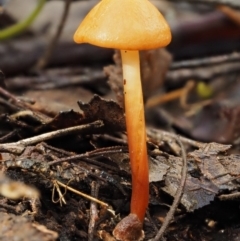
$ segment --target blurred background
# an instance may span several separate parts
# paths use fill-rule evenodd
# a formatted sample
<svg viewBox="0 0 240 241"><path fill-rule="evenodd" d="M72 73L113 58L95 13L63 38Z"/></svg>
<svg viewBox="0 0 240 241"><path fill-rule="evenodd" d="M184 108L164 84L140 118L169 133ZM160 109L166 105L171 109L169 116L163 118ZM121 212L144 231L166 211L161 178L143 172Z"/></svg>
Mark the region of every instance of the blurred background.
<svg viewBox="0 0 240 241"><path fill-rule="evenodd" d="M240 110L240 2L236 0L227 1L221 0L176 0L166 1L158 0L153 2L166 18L171 28L173 38L171 44L165 49L146 51L141 52L141 66L146 112L147 125L159 128L174 131L193 139L209 142L213 141L239 145L240 129L239 125ZM13 93L32 100L54 112L72 109L78 110L77 101L88 102L95 93L108 99L116 100L121 105L122 101L121 86L121 67L119 63L119 54L112 49L106 49L86 44L79 45L73 42L73 35L79 24L86 14L97 2L92 0L84 1L6 0L2 0L0 11L0 68L2 72L0 86Z"/></svg>

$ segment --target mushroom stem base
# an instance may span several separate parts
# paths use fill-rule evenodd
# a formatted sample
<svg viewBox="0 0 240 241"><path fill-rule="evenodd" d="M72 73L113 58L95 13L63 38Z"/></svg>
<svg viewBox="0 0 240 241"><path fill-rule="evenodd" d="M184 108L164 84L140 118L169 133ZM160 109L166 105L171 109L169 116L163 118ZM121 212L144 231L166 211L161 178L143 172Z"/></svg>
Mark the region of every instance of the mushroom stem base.
<svg viewBox="0 0 240 241"><path fill-rule="evenodd" d="M133 214L129 214L129 215L120 221L115 228L113 232L114 237L118 240L125 241L140 241L144 239L144 233L142 230L142 222L138 219L137 215Z"/></svg>

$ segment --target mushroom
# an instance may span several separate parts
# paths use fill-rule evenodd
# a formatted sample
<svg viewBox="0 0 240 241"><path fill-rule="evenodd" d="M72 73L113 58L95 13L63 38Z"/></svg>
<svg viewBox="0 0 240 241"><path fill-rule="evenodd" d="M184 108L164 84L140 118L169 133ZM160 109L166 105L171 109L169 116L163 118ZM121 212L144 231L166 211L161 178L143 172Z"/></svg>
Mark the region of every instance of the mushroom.
<svg viewBox="0 0 240 241"><path fill-rule="evenodd" d="M125 113L131 168L132 176L132 190L130 214L118 223L113 232L116 239L126 241L139 240L143 237L142 233L142 225L149 199L149 181L148 164L144 110L140 73L139 54L139 50L145 50L163 47L169 44L171 40L170 28L158 9L147 0L101 0L87 15L78 28L74 36L74 41L78 43L88 43L102 47L120 49L121 51L123 74Z"/></svg>

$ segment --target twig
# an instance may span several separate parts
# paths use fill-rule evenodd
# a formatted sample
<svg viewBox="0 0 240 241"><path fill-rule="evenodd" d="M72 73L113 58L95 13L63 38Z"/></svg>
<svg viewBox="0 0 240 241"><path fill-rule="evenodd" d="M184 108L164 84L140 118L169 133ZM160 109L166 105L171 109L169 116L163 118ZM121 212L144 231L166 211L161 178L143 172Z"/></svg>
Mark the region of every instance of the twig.
<svg viewBox="0 0 240 241"><path fill-rule="evenodd" d="M113 141L113 142L117 142L118 144L127 145L127 141L125 139L118 137L113 136L108 134L102 134L104 135L100 136L106 140Z"/></svg>
<svg viewBox="0 0 240 241"><path fill-rule="evenodd" d="M117 153L125 151L125 147L119 146L112 146L114 147L101 148L88 152L87 152L83 154L76 155L68 157L62 158L56 161L49 162L48 165L54 165L58 164L62 162L65 162L76 161L83 158L87 158L101 155L106 154L113 153Z"/></svg>
<svg viewBox="0 0 240 241"><path fill-rule="evenodd" d="M59 186L63 187L72 192L78 195L83 196L83 197L99 204L104 207L109 208L109 205L106 203L99 200L98 199L86 194L79 191L68 186L64 184L59 181L56 180L56 182Z"/></svg>
<svg viewBox="0 0 240 241"><path fill-rule="evenodd" d="M59 201L61 207L63 205L61 204L66 204L66 200L65 200L64 196L66 193L66 188L65 191L62 195L62 193L57 182L56 181L55 179L53 182L52 198L52 202L54 203L58 203ZM54 198L55 194L55 191L56 189L59 197L56 201Z"/></svg>
<svg viewBox="0 0 240 241"><path fill-rule="evenodd" d="M90 153L89 152L89 156L88 157L84 157L81 161L86 163L91 164L98 166L102 167L100 168L111 170L109 171L119 172L119 167L114 166L110 164L104 163L106 162L98 161L93 159ZM108 154L113 154L113 150L110 150L110 152L107 151L103 153L104 152L100 152L100 154L97 153L98 155L102 156L100 155L106 154L106 157L108 157ZM116 152L114 150L114 153L119 153L123 152L119 150L116 150ZM96 153L94 153L95 156L96 154Z"/></svg>
<svg viewBox="0 0 240 241"><path fill-rule="evenodd" d="M167 73L167 81L176 81L178 82L182 80L194 79L199 80L210 80L216 77L221 75L225 75L231 73L239 73L240 71L240 66L239 62L235 61L237 62L230 62L218 64L219 63L209 66L200 67L192 68L184 68L172 70Z"/></svg>
<svg viewBox="0 0 240 241"><path fill-rule="evenodd" d="M9 139L14 137L17 136L18 132L19 131L15 129L15 130L12 131L5 135L1 137L0 138L0 143L4 143L5 142Z"/></svg>
<svg viewBox="0 0 240 241"><path fill-rule="evenodd" d="M9 92L3 88L1 86L0 88L0 95L4 96L6 98L11 100L15 103L17 103L21 102L21 101ZM22 107L21 105L20 107Z"/></svg>
<svg viewBox="0 0 240 241"><path fill-rule="evenodd" d="M176 140L180 146L181 147L182 155L182 165L181 178L180 183L175 195L173 203L166 217L164 222L158 232L154 239L150 240L153 241L160 241L165 231L169 225L172 219L183 194L183 192L186 180L187 174L187 164L186 153L183 145L179 137L177 136Z"/></svg>
<svg viewBox="0 0 240 241"><path fill-rule="evenodd" d="M34 76L30 76L16 77L8 78L8 86L11 90L22 89L29 89L29 86L31 86L31 89L44 90L59 88L62 88L68 86L82 85L87 84L87 85L94 84L98 81L102 81L106 78L102 70L96 67L91 67L91 71L89 67L82 67L80 72L74 73L76 69L72 68L72 73L69 73L69 75L63 74L61 72L62 68L58 68L53 70L59 70L61 73L52 74L47 71L42 71L40 75Z"/></svg>
<svg viewBox="0 0 240 241"><path fill-rule="evenodd" d="M75 154L74 152L70 152L59 148L55 147L52 146L47 144L48 143L42 142L44 143L41 143L44 147L50 150L59 154L63 157L64 156L71 156Z"/></svg>
<svg viewBox="0 0 240 241"><path fill-rule="evenodd" d="M240 9L240 1L238 0L167 0L169 1L176 2L180 2L180 1L184 2L195 3L201 3L211 5L216 5L221 4L226 5L232 7L236 9Z"/></svg>
<svg viewBox="0 0 240 241"><path fill-rule="evenodd" d="M183 102L185 104L186 104L186 100L189 93L193 88L195 85L194 81L189 80L185 85L185 86L179 89L166 93L163 96L162 94L154 96L148 100L146 104L146 108L151 108L157 105L158 105L172 101L176 99L180 99L181 106Z"/></svg>
<svg viewBox="0 0 240 241"><path fill-rule="evenodd" d="M157 129L156 129L151 128L147 129L147 133L148 137L149 137L156 140L160 142L161 141L168 141L168 139L169 137L174 139L178 139L182 142L186 144L190 145L194 147L200 148L205 146L205 143L199 142L189 139L188 138L176 135L176 134L161 130Z"/></svg>
<svg viewBox="0 0 240 241"><path fill-rule="evenodd" d="M55 46L56 46L58 39L59 39L65 24L69 11L69 10L71 3L72 0L65 0L65 4L63 13L59 24L56 32L46 49L42 57L39 61L36 66L36 70L37 68L39 70L44 68L47 64L51 56Z"/></svg>
<svg viewBox="0 0 240 241"><path fill-rule="evenodd" d="M29 138L21 140L17 142L10 143L0 144L0 151L16 154L21 154L24 150L26 146L32 145L41 142L51 139L68 135L76 133L86 132L86 130L93 128L99 128L103 126L103 122L101 121L96 121L89 124L81 125L67 128L54 131L43 134Z"/></svg>
<svg viewBox="0 0 240 241"><path fill-rule="evenodd" d="M12 104L7 100L0 97L0 106L5 107L7 108L9 112L15 112L19 111L19 108L13 104ZM5 114L1 114L2 116Z"/></svg>
<svg viewBox="0 0 240 241"><path fill-rule="evenodd" d="M116 187L121 191L124 196L127 195L120 181L120 178L116 178L115 175L108 173L104 167L100 167L100 169L91 165L83 163L80 164L70 163L70 165L65 166L62 168L55 167L51 168L51 165L64 161L67 159L62 159L59 161L48 162L51 157L54 161L57 157L50 153L45 157L40 160L33 158L12 158L3 161L3 167L8 169L9 168L19 168L23 170L27 170L30 172L43 177L47 180L58 180L59 178L63 180L68 180L67 186L69 182L79 183L79 181L86 180L86 178L94 178L94 180L98 179L102 182L107 183ZM100 157L106 155L113 152L117 153L121 152L121 149L110 149L107 151L105 150L109 148L101 148L101 150L97 150L80 155L82 158L87 156L92 158L95 157ZM66 194L61 194L57 188L57 184L53 189L53 198L55 190L58 191L60 198L55 202L63 203L63 196ZM48 153L46 151L41 149L41 145L34 148L37 152L41 152L40 156L45 154L43 153ZM125 179L121 179L122 181Z"/></svg>
<svg viewBox="0 0 240 241"><path fill-rule="evenodd" d="M99 217L98 216L98 209L96 203L97 202L91 201L90 208L90 218L88 230L88 241L93 241L94 237L94 232L96 228L96 221L97 221ZM98 196L99 189L100 185L94 181L92 181L91 186L91 196L96 197Z"/></svg>
<svg viewBox="0 0 240 241"><path fill-rule="evenodd" d="M38 113L46 120L50 118L43 112L48 112L46 111L39 112L39 111L35 109L35 107L28 103L23 101L22 98L15 97L15 96L6 90L4 88L0 87L0 95L2 95L5 99L9 99L11 101L7 101L9 102L9 104L8 106L13 108L15 109L20 108L18 109L29 110L34 111L36 115ZM11 104L12 101L14 105Z"/></svg>
<svg viewBox="0 0 240 241"><path fill-rule="evenodd" d="M240 192L234 192L236 193L224 194L223 194L217 197L222 201L231 200L239 200L240 198Z"/></svg>
<svg viewBox="0 0 240 241"><path fill-rule="evenodd" d="M195 59L181 61L173 62L170 68L172 70L184 68L190 68L204 66L214 65L223 63L228 62L233 62L240 61L240 52L234 52L230 54L229 54L211 57L210 57Z"/></svg>

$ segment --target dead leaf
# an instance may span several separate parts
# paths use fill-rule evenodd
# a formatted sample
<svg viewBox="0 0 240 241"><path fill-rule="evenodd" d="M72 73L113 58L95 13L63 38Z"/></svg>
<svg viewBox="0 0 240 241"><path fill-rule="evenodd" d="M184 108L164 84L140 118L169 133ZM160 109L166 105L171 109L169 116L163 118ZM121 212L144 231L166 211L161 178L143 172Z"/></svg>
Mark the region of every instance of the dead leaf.
<svg viewBox="0 0 240 241"><path fill-rule="evenodd" d="M230 145L223 145L215 143L211 143L195 151L188 153L188 174L181 202L188 211L192 211L201 207L208 205L216 196L221 191L227 190L230 191L238 188L237 184L232 182L233 178L234 178L224 164L228 167L227 163L229 163L229 156L224 156L220 153L227 151L230 147ZM164 181L165 183L163 190L174 197L180 182L181 177L182 161L180 157L162 155L150 161L150 181ZM235 162L235 170L240 170L240 163ZM240 174L240 172L234 171L235 176ZM227 161L224 162L225 157Z"/></svg>
<svg viewBox="0 0 240 241"><path fill-rule="evenodd" d="M36 241L52 241L57 240L58 236L58 234L57 233L46 228L45 226L31 223L31 221L27 220L27 218L21 216L17 216L13 214L9 214L1 212L0 215L0 240L4 241L15 240L23 241L27 240Z"/></svg>
<svg viewBox="0 0 240 241"><path fill-rule="evenodd" d="M80 102L78 102L80 108L84 113L84 120L88 122L91 122L95 120L102 120L106 127L108 131L112 132L117 131L123 131L126 129L125 126L125 120L122 108L115 102L112 100L106 100L102 98L95 94L91 101L87 104Z"/></svg>

